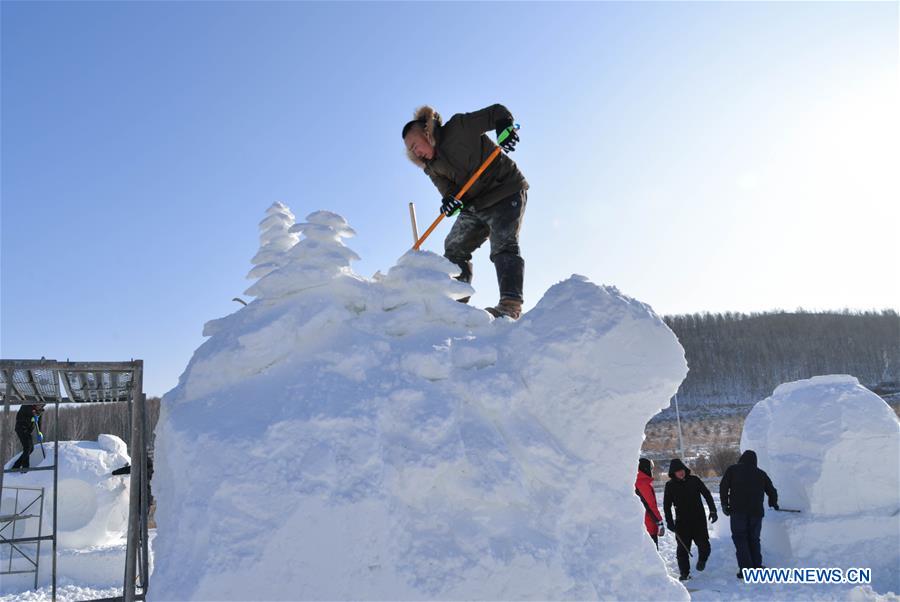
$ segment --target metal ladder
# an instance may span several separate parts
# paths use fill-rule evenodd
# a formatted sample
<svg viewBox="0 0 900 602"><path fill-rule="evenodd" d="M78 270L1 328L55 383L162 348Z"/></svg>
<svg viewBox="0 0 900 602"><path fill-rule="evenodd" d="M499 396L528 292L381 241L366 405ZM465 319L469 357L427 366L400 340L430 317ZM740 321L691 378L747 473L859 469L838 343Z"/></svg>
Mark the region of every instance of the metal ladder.
<svg viewBox="0 0 900 602"><path fill-rule="evenodd" d="M34 589L38 589L38 584L40 564L40 547L42 541L54 539L53 535L43 536L43 512L45 491L43 487L32 487L19 486L15 487L7 487L6 490L15 492L12 510L14 514L0 515L0 546L9 546L9 556L7 566L0 571L0 575L25 574L34 573ZM34 518L38 518L38 527L37 536L25 537L17 537L17 524ZM21 493L26 491L39 492L32 500L20 508L20 501ZM25 570L14 568L13 563L16 558L16 552L21 560L25 560L31 568ZM36 548L33 556L22 547L31 544L36 544ZM30 514L30 512L37 505L37 514ZM10 528L10 533L5 533Z"/></svg>

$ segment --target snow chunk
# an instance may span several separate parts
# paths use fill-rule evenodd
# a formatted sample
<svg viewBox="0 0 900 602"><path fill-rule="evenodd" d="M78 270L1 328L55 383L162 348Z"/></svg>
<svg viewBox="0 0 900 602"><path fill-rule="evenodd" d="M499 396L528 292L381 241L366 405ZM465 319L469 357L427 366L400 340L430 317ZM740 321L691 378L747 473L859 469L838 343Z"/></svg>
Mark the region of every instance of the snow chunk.
<svg viewBox="0 0 900 602"><path fill-rule="evenodd" d="M127 523L129 479L111 476L110 472L131 462L124 441L114 435L100 435L97 441L60 441L59 474L58 545L69 548L83 548L114 543L122 538ZM44 524L52 524L52 503L46 503L52 496L52 471L35 471L26 473L11 473L4 476L4 488L20 486L45 487L47 497L44 506ZM45 459L38 444L30 458L32 467L53 466L53 442L44 442ZM2 514L6 514L13 501L4 491ZM5 465L10 469L18 455Z"/></svg>
<svg viewBox="0 0 900 602"><path fill-rule="evenodd" d="M130 482L130 475L112 476L111 472L130 463L126 445L119 437L103 434L95 441L63 441L59 442L58 509L58 573L62 579L72 578L80 583L106 587L121 583L125 558L124 539L126 535ZM43 487L45 492L43 508L43 534L47 535L53 527L53 471L30 471L26 473L9 473L4 476L3 496L0 500L0 515L13 514L15 503L15 487ZM23 592L34 585L34 575L3 575L1 593ZM31 467L53 466L53 442L44 442L45 459L39 444L30 456ZM16 523L16 537L32 537L38 534L38 519L34 518ZM42 549L40 583L49 583L50 567ZM30 568L20 555L15 554L12 562L13 570ZM9 561L9 546L0 546L0 564L7 568ZM19 509L36 497L21 490ZM6 462L5 468L11 468L18 455ZM28 514L39 514L38 508L29 508Z"/></svg>
<svg viewBox="0 0 900 602"><path fill-rule="evenodd" d="M452 350L452 360L454 368L459 369L480 369L496 364L498 357L498 351L495 347L481 345L473 338L469 338L473 341L471 345L466 344L466 341L461 341L453 345Z"/></svg>
<svg viewBox="0 0 900 602"><path fill-rule="evenodd" d="M900 434L896 415L880 397L865 388L853 376L840 375L818 377L780 385L770 397L756 404L745 421L741 444L743 449L755 449L759 463L778 483L779 495L785 506L821 515L843 515L878 509L897 510L900 506Z"/></svg>
<svg viewBox="0 0 900 602"><path fill-rule="evenodd" d="M386 317L385 328L391 335L402 336L415 332L425 323L454 324L474 328L487 326L491 320L487 313L456 301L474 294L474 290L469 284L457 280L453 277L459 274L459 268L443 257L431 252L410 250L399 259L397 264L379 281L383 297L381 305L384 310L392 313Z"/></svg>
<svg viewBox="0 0 900 602"><path fill-rule="evenodd" d="M164 397L157 435L157 567L150 596L159 599L688 599L686 590L669 576L647 535L633 493L634 463L640 452L645 422L667 405L687 371L683 351L672 333L648 306L578 276L557 284L520 322L493 321L486 312L455 301L473 290L455 279L457 267L431 252L407 252L383 278L369 280L352 273L342 239L352 231L340 215L317 211L295 229L305 237L288 253L290 262L260 281L259 299L230 317L196 352L177 386Z"/></svg>
<svg viewBox="0 0 900 602"><path fill-rule="evenodd" d="M879 592L900 591L900 549L897 538L900 531L900 425L895 414L882 399L859 384L855 377L844 375L828 375L780 385L770 397L756 404L744 423L740 448L756 450L760 467L767 472L778 490L780 507L801 510L801 514L769 512L763 524L762 543L770 566L869 567L873 572L873 586Z"/></svg>

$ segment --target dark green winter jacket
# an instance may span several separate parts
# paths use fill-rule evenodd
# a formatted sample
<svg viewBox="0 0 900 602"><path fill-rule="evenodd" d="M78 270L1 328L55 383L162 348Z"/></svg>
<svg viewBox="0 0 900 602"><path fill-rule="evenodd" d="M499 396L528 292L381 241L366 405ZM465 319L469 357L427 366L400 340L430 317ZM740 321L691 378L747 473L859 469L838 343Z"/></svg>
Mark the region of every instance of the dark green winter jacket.
<svg viewBox="0 0 900 602"><path fill-rule="evenodd" d="M512 114L502 105L496 104L478 111L453 115L445 124L435 127L433 135L436 146L436 157L424 164L425 173L429 176L443 197L456 195L468 180L478 169L497 146L484 132L494 132L498 123L505 119L512 120ZM516 164L506 153L502 151L461 199L465 207L476 211L484 209L517 192L528 189L528 183Z"/></svg>

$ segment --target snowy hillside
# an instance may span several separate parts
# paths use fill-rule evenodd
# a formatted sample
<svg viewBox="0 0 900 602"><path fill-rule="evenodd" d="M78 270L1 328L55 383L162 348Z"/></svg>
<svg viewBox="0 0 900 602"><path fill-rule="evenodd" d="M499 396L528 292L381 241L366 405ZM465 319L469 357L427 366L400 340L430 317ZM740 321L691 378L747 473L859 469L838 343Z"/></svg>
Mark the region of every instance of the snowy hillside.
<svg viewBox="0 0 900 602"><path fill-rule="evenodd" d="M457 268L432 252L407 252L383 278L371 280L356 275L349 266L357 255L342 243L354 232L339 215L317 211L288 229L302 238L291 248L259 258L270 267L251 274L263 276L246 291L257 299L233 314L206 324L207 341L197 350L176 387L164 397L157 435L157 563L152 599L688 599L687 591L669 576L644 530L640 505L633 493L634 471L646 421L666 405L687 372L683 352L673 334L648 306L576 275L556 285L520 321L494 320L484 311L455 302L473 291L451 277Z"/></svg>

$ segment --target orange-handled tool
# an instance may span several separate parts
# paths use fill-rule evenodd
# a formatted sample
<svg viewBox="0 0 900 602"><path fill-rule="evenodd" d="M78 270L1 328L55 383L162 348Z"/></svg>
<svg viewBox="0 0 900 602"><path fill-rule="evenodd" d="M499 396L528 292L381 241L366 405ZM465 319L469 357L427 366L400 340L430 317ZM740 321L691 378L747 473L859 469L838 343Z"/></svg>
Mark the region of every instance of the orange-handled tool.
<svg viewBox="0 0 900 602"><path fill-rule="evenodd" d="M477 170L469 179L454 198L459 201L485 170L496 158L501 151L501 147L497 146ZM422 244L438 225L445 216L442 212L418 240L414 244L413 249L418 250ZM498 143L502 143L513 129L518 129L518 124L507 129L503 133L498 139Z"/></svg>

